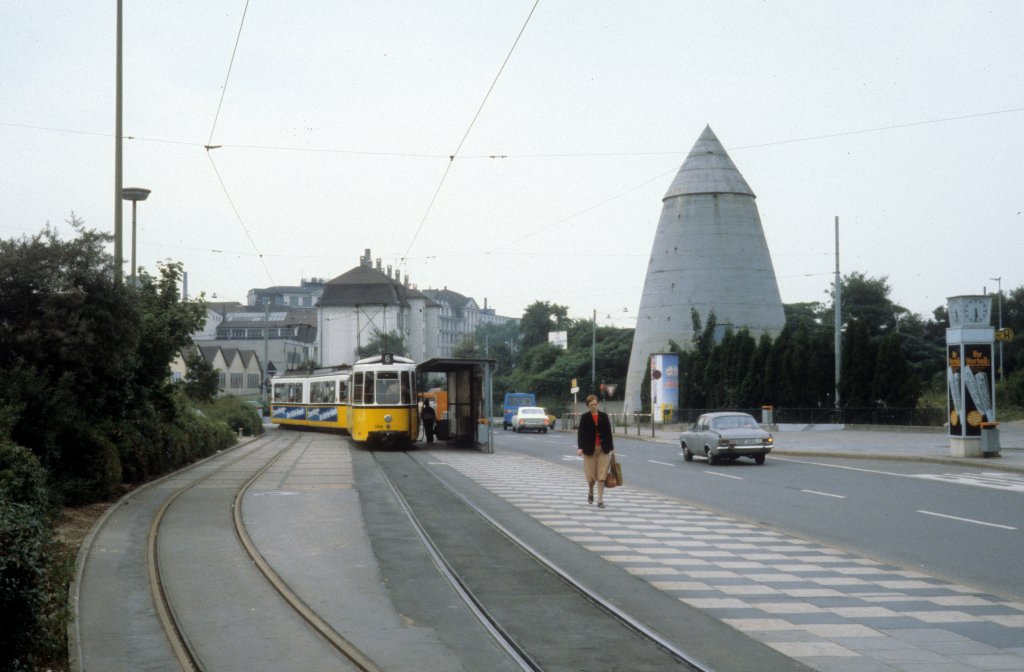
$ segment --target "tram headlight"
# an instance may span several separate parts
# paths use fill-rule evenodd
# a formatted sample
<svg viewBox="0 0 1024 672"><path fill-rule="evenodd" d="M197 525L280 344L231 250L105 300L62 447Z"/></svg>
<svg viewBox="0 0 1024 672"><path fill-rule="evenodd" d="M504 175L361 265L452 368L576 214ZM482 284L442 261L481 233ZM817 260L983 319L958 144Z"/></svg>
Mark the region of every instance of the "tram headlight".
<svg viewBox="0 0 1024 672"><path fill-rule="evenodd" d="M385 423L391 423L392 421L392 417L390 414L386 414L383 419L384 419Z"/></svg>

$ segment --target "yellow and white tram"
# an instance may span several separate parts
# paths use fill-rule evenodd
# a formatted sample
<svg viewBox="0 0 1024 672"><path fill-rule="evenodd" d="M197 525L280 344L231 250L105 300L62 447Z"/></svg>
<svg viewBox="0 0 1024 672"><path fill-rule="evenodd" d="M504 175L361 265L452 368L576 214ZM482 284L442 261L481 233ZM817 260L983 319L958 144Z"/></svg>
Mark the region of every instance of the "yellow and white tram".
<svg viewBox="0 0 1024 672"><path fill-rule="evenodd" d="M272 379L271 420L277 425L347 431L355 441L399 445L406 445L416 440L419 432L419 420L416 389L416 364L410 359L385 353L357 361L355 365L321 369L289 371Z"/></svg>
<svg viewBox="0 0 1024 672"><path fill-rule="evenodd" d="M351 369L348 365L317 369L308 369L288 371L272 378L271 419L273 423L285 426L297 426L336 430L348 430L348 386Z"/></svg>
<svg viewBox="0 0 1024 672"><path fill-rule="evenodd" d="M419 430L419 421L416 390L416 364L410 359L385 353L357 361L351 371L348 413L348 428L353 439L359 442L369 442L399 445L406 445L416 440Z"/></svg>

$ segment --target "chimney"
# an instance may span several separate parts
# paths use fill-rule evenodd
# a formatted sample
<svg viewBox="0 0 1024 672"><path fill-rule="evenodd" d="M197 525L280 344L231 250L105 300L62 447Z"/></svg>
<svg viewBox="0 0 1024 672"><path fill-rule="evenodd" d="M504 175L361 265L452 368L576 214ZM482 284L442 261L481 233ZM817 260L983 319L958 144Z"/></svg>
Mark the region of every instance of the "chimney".
<svg viewBox="0 0 1024 672"><path fill-rule="evenodd" d="M381 271L382 271L382 259L377 257L376 262L376 270Z"/></svg>
<svg viewBox="0 0 1024 672"><path fill-rule="evenodd" d="M406 288L410 287L409 282L409 278L408 274L404 274L404 281L403 283Z"/></svg>
<svg viewBox="0 0 1024 672"><path fill-rule="evenodd" d="M393 266L389 265L387 267L387 275L389 278L390 279L392 275L392 267Z"/></svg>
<svg viewBox="0 0 1024 672"><path fill-rule="evenodd" d="M366 248L364 254L360 259L360 266L365 267L371 267L372 265L371 251L370 248Z"/></svg>
<svg viewBox="0 0 1024 672"><path fill-rule="evenodd" d="M182 301L188 301L188 275L187 271L183 272L182 289Z"/></svg>

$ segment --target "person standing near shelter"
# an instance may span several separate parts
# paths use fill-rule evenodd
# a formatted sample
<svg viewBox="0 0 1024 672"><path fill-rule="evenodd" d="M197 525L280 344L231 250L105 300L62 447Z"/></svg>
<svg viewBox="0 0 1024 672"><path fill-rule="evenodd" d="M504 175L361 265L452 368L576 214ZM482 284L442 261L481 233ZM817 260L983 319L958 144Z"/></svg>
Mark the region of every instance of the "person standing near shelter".
<svg viewBox="0 0 1024 672"><path fill-rule="evenodd" d="M594 503L594 486L597 482L598 492L598 508L604 508L603 496L606 478L614 449L611 423L608 415L598 410L598 398L592 394L587 397L586 402L589 412L582 414L578 423L577 454L583 456L584 472L588 485L588 503Z"/></svg>
<svg viewBox="0 0 1024 672"><path fill-rule="evenodd" d="M436 413L431 406L429 400L424 400L422 409L420 415L423 425L427 444L433 443L435 430Z"/></svg>

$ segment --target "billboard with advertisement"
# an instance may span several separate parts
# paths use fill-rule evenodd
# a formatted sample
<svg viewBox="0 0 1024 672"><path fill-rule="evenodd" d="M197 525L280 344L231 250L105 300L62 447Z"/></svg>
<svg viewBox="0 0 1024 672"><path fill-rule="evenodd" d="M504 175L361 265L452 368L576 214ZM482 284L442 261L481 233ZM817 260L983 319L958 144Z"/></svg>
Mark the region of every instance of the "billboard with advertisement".
<svg viewBox="0 0 1024 672"><path fill-rule="evenodd" d="M947 375L948 389L949 435L963 437L981 437L981 423L995 421L994 398L994 364L991 343L947 344Z"/></svg>
<svg viewBox="0 0 1024 672"><path fill-rule="evenodd" d="M673 411L679 406L679 361L678 354L672 353L664 353L651 355L651 389L652 411L654 422L659 423L670 422Z"/></svg>

